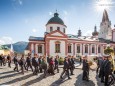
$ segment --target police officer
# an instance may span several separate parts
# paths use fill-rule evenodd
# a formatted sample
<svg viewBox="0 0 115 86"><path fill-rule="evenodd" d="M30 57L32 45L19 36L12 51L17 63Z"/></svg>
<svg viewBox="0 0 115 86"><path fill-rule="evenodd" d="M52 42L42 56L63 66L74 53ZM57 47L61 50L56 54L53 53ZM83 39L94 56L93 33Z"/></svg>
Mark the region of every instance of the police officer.
<svg viewBox="0 0 115 86"><path fill-rule="evenodd" d="M58 58L59 60L59 56L56 56L55 60L54 63L55 61L55 66L54 70L58 69L57 70L57 73L59 73L59 68L58 67L59 63Z"/></svg>
<svg viewBox="0 0 115 86"><path fill-rule="evenodd" d="M33 74L36 75L38 74L38 68L39 62L37 56L37 55L36 53L32 59L32 64L34 67L34 69Z"/></svg>
<svg viewBox="0 0 115 86"><path fill-rule="evenodd" d="M69 75L69 71L70 65L67 57L65 57L63 70L62 74L60 76L61 80L62 79L64 78L62 77L65 72L68 77L68 79L71 79Z"/></svg>
<svg viewBox="0 0 115 86"><path fill-rule="evenodd" d="M19 63L18 58L16 53L13 60L15 65L14 71L17 70L15 71L19 72L18 67L18 61Z"/></svg>
<svg viewBox="0 0 115 86"><path fill-rule="evenodd" d="M89 81L89 66L87 58L87 56L83 57L83 65L82 69L83 71L83 75L82 80L83 80Z"/></svg>
<svg viewBox="0 0 115 86"><path fill-rule="evenodd" d="M28 53L28 57L26 58L27 68L26 68L28 72L28 67L30 67L33 73L32 63L32 59L31 54Z"/></svg>

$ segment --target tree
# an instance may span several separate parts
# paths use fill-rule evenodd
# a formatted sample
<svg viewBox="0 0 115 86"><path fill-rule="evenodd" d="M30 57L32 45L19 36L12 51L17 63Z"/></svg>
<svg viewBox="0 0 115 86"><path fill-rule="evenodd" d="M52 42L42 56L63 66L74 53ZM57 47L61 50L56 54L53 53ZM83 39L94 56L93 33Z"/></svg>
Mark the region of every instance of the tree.
<svg viewBox="0 0 115 86"><path fill-rule="evenodd" d="M114 53L114 50L109 47L106 47L108 48L104 50L104 52L105 54L110 55L112 53Z"/></svg>

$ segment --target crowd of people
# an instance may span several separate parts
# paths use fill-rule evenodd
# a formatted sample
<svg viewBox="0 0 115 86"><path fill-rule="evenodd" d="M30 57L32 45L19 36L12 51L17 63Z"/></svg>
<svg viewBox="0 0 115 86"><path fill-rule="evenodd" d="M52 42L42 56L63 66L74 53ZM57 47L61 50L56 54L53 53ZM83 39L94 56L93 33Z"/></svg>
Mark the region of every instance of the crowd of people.
<svg viewBox="0 0 115 86"><path fill-rule="evenodd" d="M58 74L60 72L58 67L59 65L59 58L58 54L56 57L49 57L49 55L46 59L46 56L38 56L36 53L33 58L29 52L27 57L26 55L26 59L24 55L22 55L20 59L17 55L16 53L13 58L9 55L5 56L4 57L2 53L0 56L0 66L5 66L7 62L8 63L8 67L12 68L11 67L11 63L13 62L15 66L14 69L14 71L20 72L20 70L22 74L26 73L24 72L25 70L28 71L29 69L30 68L33 73L33 75L37 75L38 73L42 73L44 74L44 78L45 78L47 74L55 75L55 72L56 70ZM114 74L115 72L113 70L113 65L110 59L111 59L111 56L105 56L102 58L103 57L99 57L93 60L97 63L97 68L96 72L98 76L101 80L101 82L105 84L105 86L112 86L110 85L115 84L115 78ZM60 76L61 79L63 79L63 78L64 73L68 78L69 79L71 79L70 75L74 75L75 63L75 58L72 56L68 56L64 58L64 63L63 61L64 66L63 67L63 71ZM89 81L89 75L90 67L89 63L88 58L89 57L85 56L81 59L80 57L80 64L82 61L83 66L82 67L83 73L82 80Z"/></svg>

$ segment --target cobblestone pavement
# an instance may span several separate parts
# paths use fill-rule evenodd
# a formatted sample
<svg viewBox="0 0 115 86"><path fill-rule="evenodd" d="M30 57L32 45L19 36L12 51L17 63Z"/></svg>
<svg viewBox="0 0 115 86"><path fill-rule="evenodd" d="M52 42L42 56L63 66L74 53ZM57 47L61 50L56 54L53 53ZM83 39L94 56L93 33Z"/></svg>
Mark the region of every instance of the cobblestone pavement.
<svg viewBox="0 0 115 86"><path fill-rule="evenodd" d="M39 73L39 74L35 76L36 75L33 75L31 71L25 71L25 74L24 75L20 73L14 72L13 69L15 67L9 68L5 66L6 67L0 67L0 86L4 85L15 86L104 86L101 82L100 84L100 79L96 77L96 75L95 71L90 71L90 80L89 82L83 81L82 80L82 70L80 69L75 69L74 72L75 75L69 76L73 79L68 80L66 76L65 75L63 81L61 78L60 80L60 75L62 71L62 68L60 68L60 73L56 73L55 75L47 75L47 77L45 78L43 78L43 74L41 73Z"/></svg>

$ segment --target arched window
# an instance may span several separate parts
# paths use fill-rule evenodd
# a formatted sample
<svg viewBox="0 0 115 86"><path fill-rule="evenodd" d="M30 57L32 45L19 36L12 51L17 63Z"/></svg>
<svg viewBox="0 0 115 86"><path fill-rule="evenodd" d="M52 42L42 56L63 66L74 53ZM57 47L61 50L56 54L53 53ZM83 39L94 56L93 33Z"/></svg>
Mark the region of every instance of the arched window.
<svg viewBox="0 0 115 86"><path fill-rule="evenodd" d="M85 53L88 53L88 45L86 43L85 48Z"/></svg>
<svg viewBox="0 0 115 86"><path fill-rule="evenodd" d="M38 45L38 53L42 53L42 45Z"/></svg>
<svg viewBox="0 0 115 86"><path fill-rule="evenodd" d="M65 28L63 28L63 32L65 33Z"/></svg>
<svg viewBox="0 0 115 86"><path fill-rule="evenodd" d="M53 30L53 27L50 27L50 32L54 31Z"/></svg>
<svg viewBox="0 0 115 86"><path fill-rule="evenodd" d="M68 47L68 53L71 53L71 44L69 44Z"/></svg>
<svg viewBox="0 0 115 86"><path fill-rule="evenodd" d="M80 44L77 44L77 53L80 53Z"/></svg>
<svg viewBox="0 0 115 86"><path fill-rule="evenodd" d="M56 27L58 28L56 29L60 31L60 27Z"/></svg>
<svg viewBox="0 0 115 86"><path fill-rule="evenodd" d="M101 53L101 49L99 45L98 48L98 53Z"/></svg>
<svg viewBox="0 0 115 86"><path fill-rule="evenodd" d="M61 42L57 41L55 43L55 51L56 53L60 53L60 43Z"/></svg>
<svg viewBox="0 0 115 86"><path fill-rule="evenodd" d="M92 53L95 53L95 47L96 46L92 45Z"/></svg>

